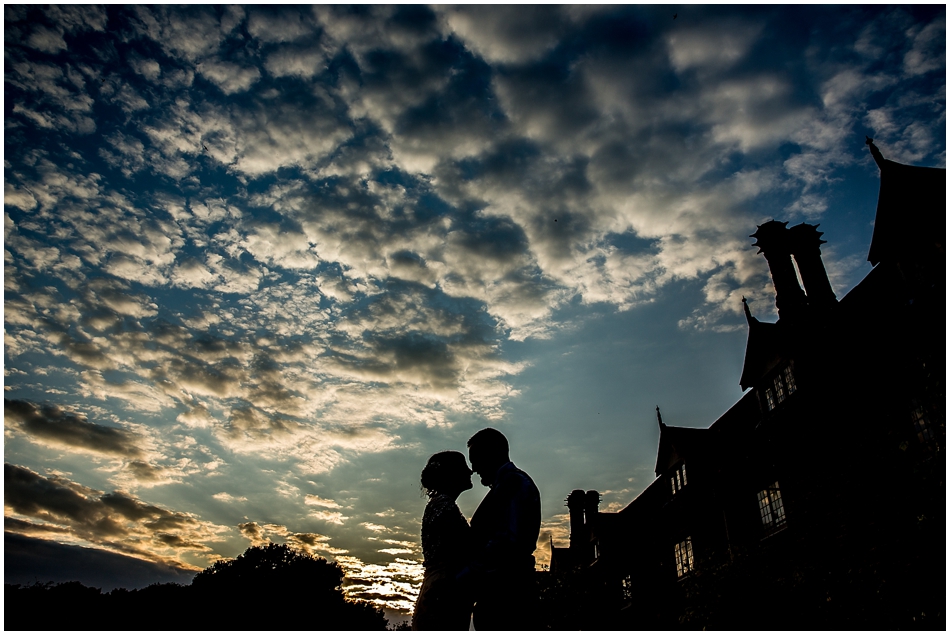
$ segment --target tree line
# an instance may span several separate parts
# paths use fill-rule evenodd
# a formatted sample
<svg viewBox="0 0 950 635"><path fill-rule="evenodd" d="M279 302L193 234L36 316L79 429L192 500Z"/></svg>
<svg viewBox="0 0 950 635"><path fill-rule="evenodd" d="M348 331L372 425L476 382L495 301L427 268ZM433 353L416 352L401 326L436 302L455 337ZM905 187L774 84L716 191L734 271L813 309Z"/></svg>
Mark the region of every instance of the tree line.
<svg viewBox="0 0 950 635"><path fill-rule="evenodd" d="M342 589L344 573L339 564L303 553L281 544L268 544L249 548L236 559L218 561L197 574L190 585L171 583L154 584L139 590L116 589L106 593L78 582L19 584L4 584L4 630L313 630L385 630L389 624L381 609L369 602L346 599Z"/></svg>

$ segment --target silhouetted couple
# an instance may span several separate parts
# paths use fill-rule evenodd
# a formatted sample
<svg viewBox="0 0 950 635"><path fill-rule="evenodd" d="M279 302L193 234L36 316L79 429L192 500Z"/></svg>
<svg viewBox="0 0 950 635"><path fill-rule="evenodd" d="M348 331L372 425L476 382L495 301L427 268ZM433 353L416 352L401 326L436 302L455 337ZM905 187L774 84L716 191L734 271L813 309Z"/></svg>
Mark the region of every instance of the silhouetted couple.
<svg viewBox="0 0 950 635"><path fill-rule="evenodd" d="M429 498L422 521L422 543L425 573L412 621L413 630L468 630L471 617L477 630L537 630L539 602L534 570L535 562L533 555L539 534L541 517L540 494L532 479L509 460L508 440L500 431L486 427L468 440L470 470L462 453L451 451L440 452L430 458L422 473L421 482ZM455 501L461 492L472 488L471 474L478 473L482 484L490 488L468 524Z"/></svg>

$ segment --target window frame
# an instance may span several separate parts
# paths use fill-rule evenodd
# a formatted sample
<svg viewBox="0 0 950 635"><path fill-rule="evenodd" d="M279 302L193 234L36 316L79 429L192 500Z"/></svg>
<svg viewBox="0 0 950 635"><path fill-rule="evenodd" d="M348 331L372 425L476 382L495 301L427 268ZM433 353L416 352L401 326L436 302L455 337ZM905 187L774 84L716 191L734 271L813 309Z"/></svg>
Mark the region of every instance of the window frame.
<svg viewBox="0 0 950 635"><path fill-rule="evenodd" d="M762 386L757 391L760 398L760 404L766 413L771 413L788 400L798 389L794 369L794 364L792 360L788 360L788 362L780 366L777 371L769 374L763 382Z"/></svg>
<svg viewBox="0 0 950 635"><path fill-rule="evenodd" d="M682 580L696 569L694 553L691 535L674 544L674 560L676 567L677 579Z"/></svg>
<svg viewBox="0 0 950 635"><path fill-rule="evenodd" d="M927 448L934 449L939 449L939 443L932 424L932 415L931 410L923 400L914 398L910 400L909 413L912 425L912 429L914 436L918 443Z"/></svg>
<svg viewBox="0 0 950 635"><path fill-rule="evenodd" d="M773 535L785 529L788 523L788 517L785 508L781 490L778 480L776 480L769 485L758 491L756 495L760 517L760 521L766 537Z"/></svg>
<svg viewBox="0 0 950 635"><path fill-rule="evenodd" d="M681 491L687 484L687 480L685 468L685 461L679 464L675 469L673 474L670 478L671 482L672 494L674 496Z"/></svg>

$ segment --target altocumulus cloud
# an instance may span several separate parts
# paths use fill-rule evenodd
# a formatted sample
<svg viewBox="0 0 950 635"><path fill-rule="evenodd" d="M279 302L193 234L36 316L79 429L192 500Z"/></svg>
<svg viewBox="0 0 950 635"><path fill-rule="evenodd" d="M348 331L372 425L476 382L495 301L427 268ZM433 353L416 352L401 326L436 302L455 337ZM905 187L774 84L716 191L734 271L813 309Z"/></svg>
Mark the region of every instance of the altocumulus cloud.
<svg viewBox="0 0 950 635"><path fill-rule="evenodd" d="M767 267L748 247L748 229L774 215L795 221L826 222L832 189L844 171L873 169L853 141L867 130L895 161L944 163L945 17L912 8L693 8L674 23L665 9L629 7L42 7L9 5L5 9L6 157L4 176L6 435L8 531L85 542L147 558L196 566L218 552L231 557L246 545L282 539L347 566L351 594L408 609L419 581L417 485L394 457L434 452L430 432L502 421L530 361L510 354L518 342L556 337L567 309L629 310L657 300L680 283L694 284L699 294L678 325L699 333L742 329L741 298L770 299ZM825 258L837 291L852 285L858 259L830 251ZM140 488L179 512L135 498ZM561 519L550 517L545 531L561 538ZM72 459L75 453L95 458L88 466Z"/></svg>

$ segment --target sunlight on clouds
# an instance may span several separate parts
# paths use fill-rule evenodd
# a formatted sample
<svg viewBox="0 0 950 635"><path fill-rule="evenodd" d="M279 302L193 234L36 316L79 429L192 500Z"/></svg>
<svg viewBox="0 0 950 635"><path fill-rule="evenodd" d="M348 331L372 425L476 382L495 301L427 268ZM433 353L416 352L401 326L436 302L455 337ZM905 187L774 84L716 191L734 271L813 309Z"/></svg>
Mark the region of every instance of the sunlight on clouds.
<svg viewBox="0 0 950 635"><path fill-rule="evenodd" d="M308 494L304 497L305 505L323 507L333 509L341 508L339 504L332 500L325 499L316 495Z"/></svg>
<svg viewBox="0 0 950 635"><path fill-rule="evenodd" d="M343 515L342 512L334 512L322 510L315 510L308 513L308 516L319 520L338 525L342 525L349 517Z"/></svg>
<svg viewBox="0 0 950 635"><path fill-rule="evenodd" d="M212 498L226 503L241 502L245 502L248 500L247 497L241 496L236 497L229 494L225 492L220 492L213 495Z"/></svg>
<svg viewBox="0 0 950 635"><path fill-rule="evenodd" d="M392 466L447 437L490 421L508 426L511 404L531 402L533 353L593 315L635 310L690 288L668 319L695 334L743 330L742 296L764 320L775 318L768 267L747 239L755 224L775 215L853 230L865 217L835 210L843 176L878 177L861 143L867 132L893 160L934 165L945 162L945 17L924 7L881 7L852 14L835 7L692 7L673 22L663 7L334 6L290 7L10 5L5 8L7 101L4 266L9 530L195 567L243 545L281 541L316 555L340 555L349 593L401 611L411 609L422 573L421 562L392 557L418 553L417 477ZM831 282L841 294L855 281L865 256L840 240L822 254ZM545 518L538 562L549 561L549 541L567 542L567 516ZM135 498L141 490L157 497L184 495L201 517ZM222 514L251 502L273 523L222 521ZM819 14L846 18L812 30L796 28ZM79 482L121 488L109 495Z"/></svg>
<svg viewBox="0 0 950 635"><path fill-rule="evenodd" d="M374 532L383 532L388 530L387 527L380 525L367 522L363 522L365 523L361 523L362 526Z"/></svg>
<svg viewBox="0 0 950 635"><path fill-rule="evenodd" d="M163 509L120 492L107 493L86 487L60 476L44 477L26 468L4 464L5 495L5 528L23 535L46 538L52 533L58 540L84 546L93 546L159 563L196 570L195 561L206 562L212 554L207 542L219 542L228 528L201 520L193 515Z"/></svg>
<svg viewBox="0 0 950 635"><path fill-rule="evenodd" d="M337 560L346 573L344 589L349 597L368 601L397 610L408 612L413 609L423 575L423 567L420 561L397 558L392 562L385 564L366 564L360 558L348 556L339 556Z"/></svg>

